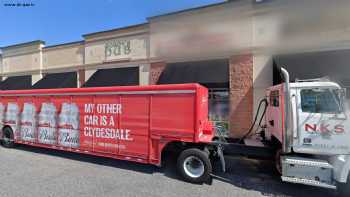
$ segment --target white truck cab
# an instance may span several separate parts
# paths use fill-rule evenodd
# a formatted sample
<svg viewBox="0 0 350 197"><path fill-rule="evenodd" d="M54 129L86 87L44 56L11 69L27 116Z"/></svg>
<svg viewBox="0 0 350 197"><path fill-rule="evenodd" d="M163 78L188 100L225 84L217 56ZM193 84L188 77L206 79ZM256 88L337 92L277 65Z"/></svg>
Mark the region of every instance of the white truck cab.
<svg viewBox="0 0 350 197"><path fill-rule="evenodd" d="M285 76L286 82L267 89L266 94L268 102L268 106L266 110L266 137L270 140L279 142L281 147L281 166L282 180L288 182L299 183L316 186L335 189L338 187L343 192L349 192L350 188L349 180L350 160L350 113L345 102L345 90L336 83L322 79L306 80L300 80L293 83L289 83L289 77L287 72L283 68L282 72Z"/></svg>

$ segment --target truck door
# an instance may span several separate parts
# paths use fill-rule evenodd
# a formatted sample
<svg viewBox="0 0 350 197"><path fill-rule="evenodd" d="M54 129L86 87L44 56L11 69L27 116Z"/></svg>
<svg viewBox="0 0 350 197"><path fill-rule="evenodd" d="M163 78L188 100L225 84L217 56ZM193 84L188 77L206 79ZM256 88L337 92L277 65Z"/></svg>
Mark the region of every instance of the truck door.
<svg viewBox="0 0 350 197"><path fill-rule="evenodd" d="M88 129L85 131L88 136L93 136L93 148L94 152L97 152L113 154L118 154L119 149L120 133L119 126L120 128L120 123L119 119L120 115L120 110L116 107L120 105L120 97L115 95L99 95L94 97L94 102L91 106L89 110L84 113L91 111L93 115L85 117L85 125Z"/></svg>
<svg viewBox="0 0 350 197"><path fill-rule="evenodd" d="M149 134L150 112L150 97L143 95L122 95L121 98L121 105L122 105L120 117L120 127L119 129L120 133L120 137L119 154L125 156L136 157L140 159L147 159L148 157L150 138Z"/></svg>
<svg viewBox="0 0 350 197"><path fill-rule="evenodd" d="M78 108L80 120L79 122L80 134L79 139L80 143L79 146L81 150L86 151L93 151L93 134L92 129L93 131L94 127L92 120L94 116L94 110L95 112L94 105L95 107L94 100L94 96L78 95L72 97L72 102L76 104Z"/></svg>
<svg viewBox="0 0 350 197"><path fill-rule="evenodd" d="M350 152L350 136L349 125L345 123L348 122L346 114L344 111L342 103L342 99L339 95L340 89L332 88L301 88L297 90L297 101L295 106L296 110L297 124L297 134L293 136L298 139L294 144L294 151L304 153L331 154L346 154Z"/></svg>
<svg viewBox="0 0 350 197"><path fill-rule="evenodd" d="M278 89L274 89L269 91L268 95L268 105L266 113L267 129L269 135L267 136L273 136L281 142L282 142L282 130L283 132L282 123L282 110L283 105L281 101L282 101L281 91L279 87Z"/></svg>

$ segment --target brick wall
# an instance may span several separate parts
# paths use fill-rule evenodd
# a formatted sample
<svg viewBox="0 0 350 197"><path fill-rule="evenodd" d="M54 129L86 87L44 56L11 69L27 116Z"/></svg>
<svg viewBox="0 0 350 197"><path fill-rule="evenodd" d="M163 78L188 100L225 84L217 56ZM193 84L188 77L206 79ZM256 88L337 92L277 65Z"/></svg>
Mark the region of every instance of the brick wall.
<svg viewBox="0 0 350 197"><path fill-rule="evenodd" d="M230 135L233 137L240 137L244 135L248 130L252 122L253 110L253 56L250 54L246 55L231 56L230 60L229 67L230 91Z"/></svg>
<svg viewBox="0 0 350 197"><path fill-rule="evenodd" d="M150 72L149 76L150 76L149 84L152 85L156 84L157 83L159 78L161 74L165 68L166 67L166 63L164 62L158 62L154 63L151 63L150 68Z"/></svg>

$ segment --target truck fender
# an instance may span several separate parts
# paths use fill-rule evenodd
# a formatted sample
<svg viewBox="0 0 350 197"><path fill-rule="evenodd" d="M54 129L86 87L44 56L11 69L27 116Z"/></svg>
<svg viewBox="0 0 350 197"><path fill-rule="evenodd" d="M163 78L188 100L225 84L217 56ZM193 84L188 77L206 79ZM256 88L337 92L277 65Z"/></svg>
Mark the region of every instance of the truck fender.
<svg viewBox="0 0 350 197"><path fill-rule="evenodd" d="M345 182L347 182L350 169L350 156L348 155L346 155L345 158L345 163L343 169L342 168L341 178L339 182L347 183Z"/></svg>
<svg viewBox="0 0 350 197"><path fill-rule="evenodd" d="M350 169L350 155L336 155L338 156L333 156L330 161L333 166L334 170L334 179L339 182L342 183L346 183L347 181Z"/></svg>
<svg viewBox="0 0 350 197"><path fill-rule="evenodd" d="M0 140L2 140L3 136L3 130L4 126L2 124L0 127Z"/></svg>

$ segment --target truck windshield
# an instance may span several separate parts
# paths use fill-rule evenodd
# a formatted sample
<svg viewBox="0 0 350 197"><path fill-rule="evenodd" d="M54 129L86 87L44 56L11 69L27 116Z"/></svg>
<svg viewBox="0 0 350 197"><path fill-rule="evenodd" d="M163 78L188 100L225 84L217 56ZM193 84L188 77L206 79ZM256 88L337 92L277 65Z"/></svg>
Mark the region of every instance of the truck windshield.
<svg viewBox="0 0 350 197"><path fill-rule="evenodd" d="M342 104L338 89L321 89L317 88L315 89L305 89L301 90L300 95L301 93L301 107L303 112L316 113L338 113L342 112Z"/></svg>

